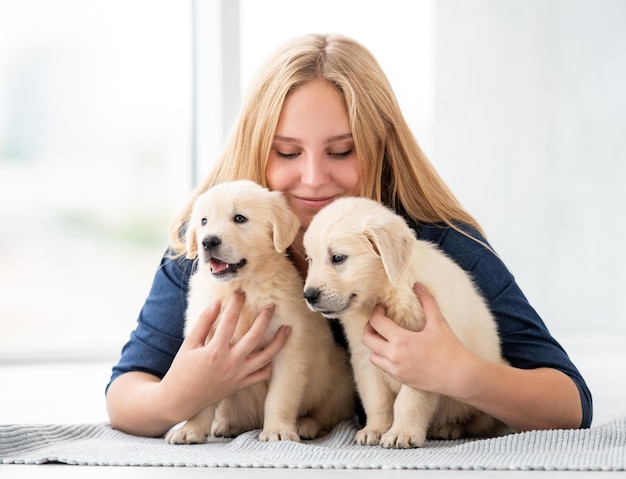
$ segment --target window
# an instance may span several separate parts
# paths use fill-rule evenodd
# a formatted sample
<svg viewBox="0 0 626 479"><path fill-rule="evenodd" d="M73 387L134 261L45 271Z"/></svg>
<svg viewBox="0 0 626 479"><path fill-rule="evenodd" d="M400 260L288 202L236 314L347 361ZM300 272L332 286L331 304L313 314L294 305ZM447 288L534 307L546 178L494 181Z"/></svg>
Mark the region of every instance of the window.
<svg viewBox="0 0 626 479"><path fill-rule="evenodd" d="M126 340L151 283L153 273L166 246L169 223L186 198L190 186L191 108L191 5L187 2L144 0L57 0L28 0L3 4L0 10L0 198L0 356L83 355L116 353Z"/></svg>

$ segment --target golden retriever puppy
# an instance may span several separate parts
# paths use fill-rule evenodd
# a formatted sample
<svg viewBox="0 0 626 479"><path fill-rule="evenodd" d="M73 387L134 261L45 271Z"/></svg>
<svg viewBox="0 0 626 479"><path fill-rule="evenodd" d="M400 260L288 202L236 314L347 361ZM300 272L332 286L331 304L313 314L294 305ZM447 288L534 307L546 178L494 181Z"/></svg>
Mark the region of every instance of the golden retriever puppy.
<svg viewBox="0 0 626 479"><path fill-rule="evenodd" d="M309 268L304 293L310 308L329 318L337 318L343 325L350 348L356 384L367 418L366 426L356 433L357 444L398 448L421 447L427 438L456 438L467 435L484 436L496 434L502 423L476 409L447 397L419 390L403 385L371 364L369 360L370 351L362 344L362 334L376 304L384 304L387 316L406 329L419 332L425 325L423 310L413 290L414 282L422 282L436 298L443 314L462 343L472 352L493 362L503 363L497 329L492 315L466 272L431 243L417 239L413 231L400 216L375 201L364 198L340 198L321 210L314 218L304 237L304 244L309 261Z"/></svg>
<svg viewBox="0 0 626 479"><path fill-rule="evenodd" d="M246 294L234 339L238 340L247 331L264 306L274 304L275 310L263 344L272 339L281 325L291 325L291 334L273 362L270 380L242 390L202 411L179 428L172 429L166 437L167 442L179 444L205 442L209 434L231 437L246 431L263 427L259 440L265 441L310 439L328 432L340 421L354 415L354 383L347 352L336 343L327 320L319 314L309 310L302 295L303 281L286 254L286 249L292 242L300 226L280 192L272 192L251 181L237 181L217 185L199 196L194 204L186 234L187 258L198 258L198 266L190 281L185 331L189 331L203 310L215 301L225 304L234 291L239 289Z"/></svg>

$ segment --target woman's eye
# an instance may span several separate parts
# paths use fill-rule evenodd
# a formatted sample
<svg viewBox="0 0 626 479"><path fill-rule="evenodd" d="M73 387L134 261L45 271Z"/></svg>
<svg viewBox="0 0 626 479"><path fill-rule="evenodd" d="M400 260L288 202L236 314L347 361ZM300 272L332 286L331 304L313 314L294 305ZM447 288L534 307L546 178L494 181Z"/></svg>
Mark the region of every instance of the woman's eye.
<svg viewBox="0 0 626 479"><path fill-rule="evenodd" d="M202 218L201 221L201 225L204 226L207 224L207 218Z"/></svg>
<svg viewBox="0 0 626 479"><path fill-rule="evenodd" d="M236 214L233 219L235 223L241 224L247 222L248 220L246 217L240 214Z"/></svg>
<svg viewBox="0 0 626 479"><path fill-rule="evenodd" d="M341 152L332 152L328 154L331 156L337 158L345 158L351 155L353 151L353 149L351 149Z"/></svg>
<svg viewBox="0 0 626 479"><path fill-rule="evenodd" d="M292 159L296 158L299 154L298 152L290 153L282 152L278 150L275 150L278 156L285 159Z"/></svg>
<svg viewBox="0 0 626 479"><path fill-rule="evenodd" d="M345 255L335 254L331 256L331 260L332 264L336 265L341 264L345 261L347 257Z"/></svg>

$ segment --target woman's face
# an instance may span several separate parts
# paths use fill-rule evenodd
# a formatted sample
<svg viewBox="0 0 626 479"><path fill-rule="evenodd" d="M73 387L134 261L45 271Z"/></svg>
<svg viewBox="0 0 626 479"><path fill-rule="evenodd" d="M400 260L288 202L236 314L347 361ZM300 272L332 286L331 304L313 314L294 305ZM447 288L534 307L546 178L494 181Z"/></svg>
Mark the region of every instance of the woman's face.
<svg viewBox="0 0 626 479"><path fill-rule="evenodd" d="M360 169L347 111L339 94L330 84L322 80L313 80L299 87L287 96L282 109L266 169L266 179L270 189L283 192L292 210L298 217L304 230L308 227L314 215L323 207L340 196L355 196L359 194L360 178Z"/></svg>

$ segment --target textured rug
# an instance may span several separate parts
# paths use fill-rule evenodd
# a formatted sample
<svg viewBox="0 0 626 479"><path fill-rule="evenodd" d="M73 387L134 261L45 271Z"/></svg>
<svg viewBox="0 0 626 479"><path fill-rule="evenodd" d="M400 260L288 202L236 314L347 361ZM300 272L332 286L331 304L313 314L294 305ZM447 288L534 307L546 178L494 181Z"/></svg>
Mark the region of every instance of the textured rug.
<svg viewBox="0 0 626 479"><path fill-rule="evenodd" d="M353 441L356 428L352 422L341 423L326 437L300 443L289 442L267 443L257 441L258 431L252 431L231 439L211 439L208 444L184 446L169 445L162 439L141 438L121 433L104 424L58 425L0 425L0 464L33 464L56 463L84 465L137 466L246 467L271 468L405 469L522 470L625 471L626 467L626 416L588 430L559 430L519 433L497 438L476 440L428 441L423 448L407 450L391 450L378 447L357 446Z"/></svg>

